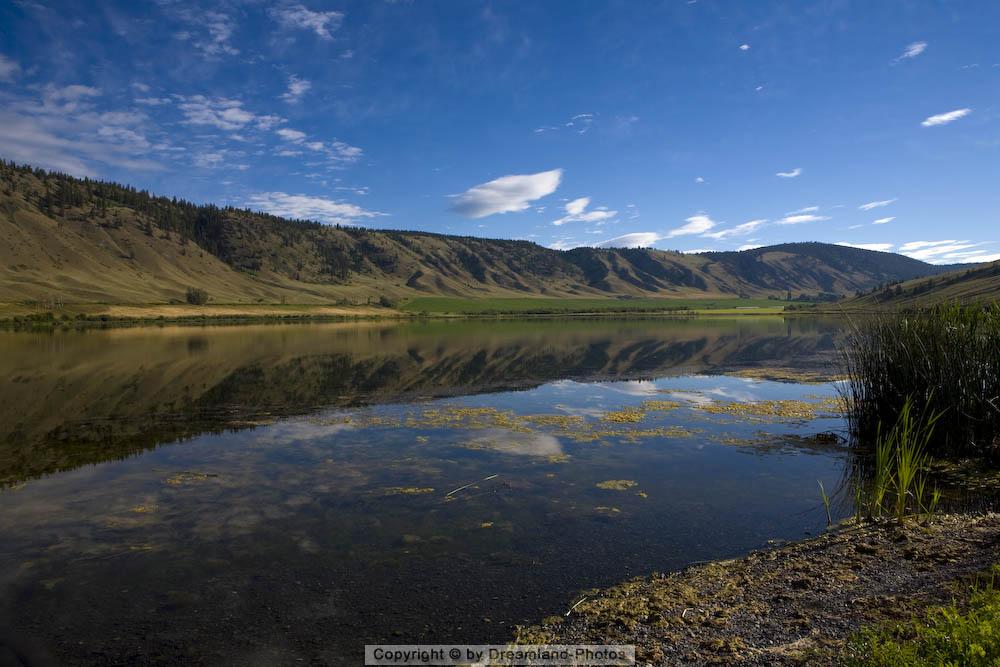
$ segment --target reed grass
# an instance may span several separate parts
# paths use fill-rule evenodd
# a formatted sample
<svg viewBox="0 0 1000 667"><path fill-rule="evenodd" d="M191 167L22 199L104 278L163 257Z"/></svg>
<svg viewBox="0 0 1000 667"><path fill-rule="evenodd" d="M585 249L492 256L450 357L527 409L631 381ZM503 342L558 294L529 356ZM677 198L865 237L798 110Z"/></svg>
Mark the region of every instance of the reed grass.
<svg viewBox="0 0 1000 667"><path fill-rule="evenodd" d="M1000 460L1000 304L988 306L943 306L918 313L876 316L852 323L843 355L848 380L842 389L854 440L862 445L879 441L883 424L894 424L907 403L919 424L921 416L936 415L938 423L926 445L927 453L936 456L972 456Z"/></svg>

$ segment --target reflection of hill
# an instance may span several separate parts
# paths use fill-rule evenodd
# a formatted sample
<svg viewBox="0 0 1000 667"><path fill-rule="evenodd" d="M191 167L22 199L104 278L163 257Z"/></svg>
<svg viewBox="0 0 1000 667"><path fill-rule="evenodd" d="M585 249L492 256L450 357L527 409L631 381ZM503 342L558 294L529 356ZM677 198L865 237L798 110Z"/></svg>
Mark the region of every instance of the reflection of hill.
<svg viewBox="0 0 1000 667"><path fill-rule="evenodd" d="M0 482L6 483L80 465L123 457L153 446L202 433L249 426L254 420L311 412L329 406L349 406L531 387L555 379L631 379L772 363L786 367L793 356L798 365L831 355L836 326L803 320L678 320L674 321L468 322L398 325L374 324L141 329L52 333L0 333Z"/></svg>

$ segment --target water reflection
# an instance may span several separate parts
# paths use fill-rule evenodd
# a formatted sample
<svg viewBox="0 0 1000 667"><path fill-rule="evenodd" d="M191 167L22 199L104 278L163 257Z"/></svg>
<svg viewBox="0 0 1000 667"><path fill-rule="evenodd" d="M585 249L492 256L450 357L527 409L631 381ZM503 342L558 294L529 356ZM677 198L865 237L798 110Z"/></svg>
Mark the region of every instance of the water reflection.
<svg viewBox="0 0 1000 667"><path fill-rule="evenodd" d="M810 319L744 318L737 320L687 320L483 322L404 324L354 324L142 329L28 334L0 331L0 484L9 484L59 470L125 457L151 447L205 433L247 427L278 416L306 414L331 406L352 406L528 388L557 379L629 379L754 367L814 368L831 362L837 323Z"/></svg>
<svg viewBox="0 0 1000 667"><path fill-rule="evenodd" d="M822 527L825 519L815 488L819 478L832 488L846 466L841 440L814 436L843 430L832 383L802 384L717 374L757 367L816 370L832 355L835 330L821 323L772 321L497 323L143 330L4 337L4 489L0 494L0 641L59 664L357 664L364 643L502 642L516 625L561 612L580 590L700 560L730 556ZM756 401L762 409L743 413L735 402Z"/></svg>

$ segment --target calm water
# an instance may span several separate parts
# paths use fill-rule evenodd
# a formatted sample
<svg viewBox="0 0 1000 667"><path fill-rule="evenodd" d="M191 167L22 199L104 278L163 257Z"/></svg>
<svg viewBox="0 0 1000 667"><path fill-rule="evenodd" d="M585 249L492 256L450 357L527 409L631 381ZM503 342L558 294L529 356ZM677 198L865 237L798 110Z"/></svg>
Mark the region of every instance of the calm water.
<svg viewBox="0 0 1000 667"><path fill-rule="evenodd" d="M802 374L830 374L838 331L836 322L746 318L691 321L466 322L392 325L311 325L141 329L0 335L0 641L39 664L356 664L365 643L503 642L518 625L565 612L582 590L707 559L731 556L824 527L816 480L834 489L846 463L841 445L815 434L844 431L843 420L829 410L834 384L787 381ZM804 401L789 415L746 415L731 406L757 400Z"/></svg>

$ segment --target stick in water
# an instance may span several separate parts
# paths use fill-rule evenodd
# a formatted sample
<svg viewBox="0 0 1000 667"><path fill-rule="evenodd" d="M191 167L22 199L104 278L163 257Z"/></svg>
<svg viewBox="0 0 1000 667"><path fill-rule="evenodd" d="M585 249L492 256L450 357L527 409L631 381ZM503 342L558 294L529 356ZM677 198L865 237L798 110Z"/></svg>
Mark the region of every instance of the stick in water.
<svg viewBox="0 0 1000 667"><path fill-rule="evenodd" d="M499 477L499 474L495 474L484 478L481 480L475 481L462 486L455 489L446 494L446 497L449 497L458 492L468 488L480 482L488 481Z"/></svg>

